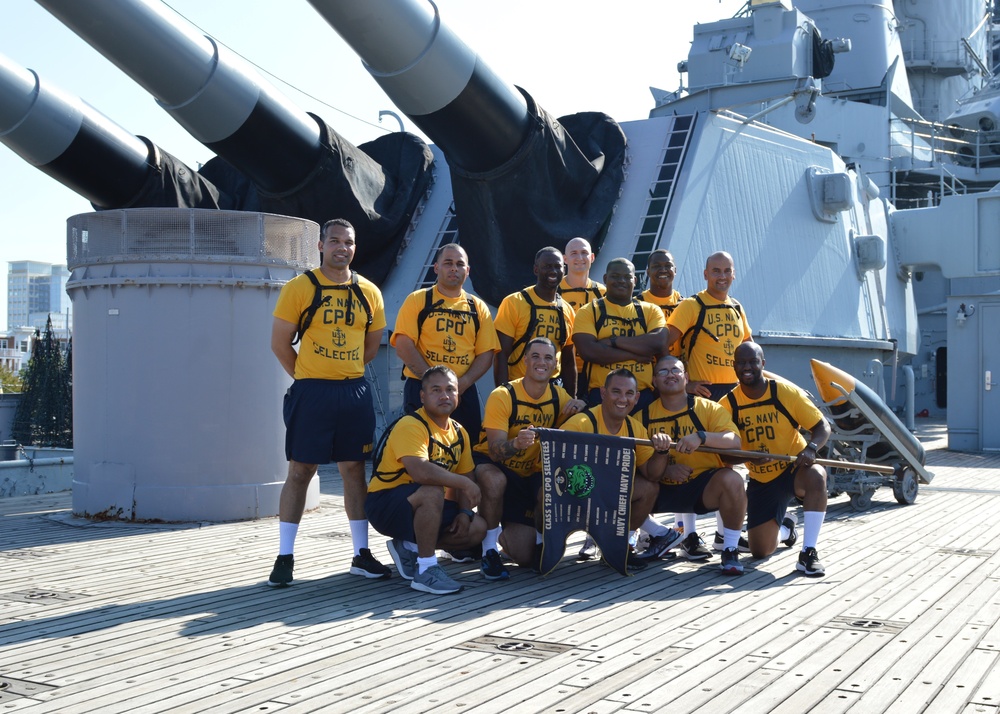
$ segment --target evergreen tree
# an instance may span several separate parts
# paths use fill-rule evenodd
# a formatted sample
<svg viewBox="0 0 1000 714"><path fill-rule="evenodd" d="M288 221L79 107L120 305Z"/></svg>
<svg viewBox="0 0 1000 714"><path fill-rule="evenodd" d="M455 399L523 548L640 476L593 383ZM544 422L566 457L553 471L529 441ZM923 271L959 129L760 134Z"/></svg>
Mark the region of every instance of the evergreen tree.
<svg viewBox="0 0 1000 714"><path fill-rule="evenodd" d="M48 319L44 335L39 337L37 332L28 366L23 379L22 397L16 412L12 434L15 440L24 445L72 447L72 407L71 368L52 332L51 319Z"/></svg>

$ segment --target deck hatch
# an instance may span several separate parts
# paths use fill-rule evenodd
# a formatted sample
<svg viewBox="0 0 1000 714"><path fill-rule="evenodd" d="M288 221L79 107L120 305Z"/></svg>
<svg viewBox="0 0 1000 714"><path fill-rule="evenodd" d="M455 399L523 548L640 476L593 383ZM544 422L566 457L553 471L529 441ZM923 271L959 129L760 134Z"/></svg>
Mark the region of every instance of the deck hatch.
<svg viewBox="0 0 1000 714"><path fill-rule="evenodd" d="M56 688L54 685L45 684L28 681L9 678L0 676L0 703L26 697L33 697Z"/></svg>
<svg viewBox="0 0 1000 714"><path fill-rule="evenodd" d="M574 648L570 645L504 637L482 636L458 645L457 648L483 652L490 652L537 659L546 659Z"/></svg>
<svg viewBox="0 0 1000 714"><path fill-rule="evenodd" d="M852 630L868 632L881 632L895 635L902 631L908 623L896 621L883 620L861 617L843 616L839 616L832 619L826 626L838 629Z"/></svg>
<svg viewBox="0 0 1000 714"><path fill-rule="evenodd" d="M41 589L32 589L6 593L0 593L0 600L16 601L21 602L37 602L41 603L55 601L70 601L84 596L83 595L72 593Z"/></svg>

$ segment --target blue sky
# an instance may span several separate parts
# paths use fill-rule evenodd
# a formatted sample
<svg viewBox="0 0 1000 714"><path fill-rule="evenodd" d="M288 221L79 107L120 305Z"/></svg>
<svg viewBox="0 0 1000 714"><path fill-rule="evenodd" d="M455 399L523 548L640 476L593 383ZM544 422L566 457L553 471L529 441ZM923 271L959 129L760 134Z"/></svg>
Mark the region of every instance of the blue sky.
<svg viewBox="0 0 1000 714"><path fill-rule="evenodd" d="M541 106L556 116L582 111L602 111L621 121L645 118L652 103L648 86L676 90L680 79L675 65L687 56L692 24L730 17L744 5L743 0L627 0L615 3L581 0L437 0L442 19L504 79L527 89ZM378 111L394 108L348 47L304 0L172 0L166 4L199 28L270 74L269 79L297 105L317 114L347 139L359 144L397 126L392 119L379 126ZM194 167L213 156L158 107L151 96L31 0L4 0L0 13L0 52L63 90L79 96L132 133L145 136ZM65 263L65 219L72 215L92 210L87 202L0 145L0 326L6 321L6 263L15 259ZM417 132L407 121L405 129Z"/></svg>

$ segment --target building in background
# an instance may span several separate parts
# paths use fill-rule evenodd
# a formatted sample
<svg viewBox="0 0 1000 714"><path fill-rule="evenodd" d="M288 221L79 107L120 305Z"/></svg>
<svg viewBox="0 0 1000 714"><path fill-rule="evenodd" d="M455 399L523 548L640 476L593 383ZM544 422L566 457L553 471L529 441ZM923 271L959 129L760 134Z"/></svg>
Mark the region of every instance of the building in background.
<svg viewBox="0 0 1000 714"><path fill-rule="evenodd" d="M65 265L58 265L35 261L12 261L8 263L7 328L11 330L21 327L44 329L47 319L51 316L54 330L66 334L71 331L71 304L66 291L67 280L70 274Z"/></svg>

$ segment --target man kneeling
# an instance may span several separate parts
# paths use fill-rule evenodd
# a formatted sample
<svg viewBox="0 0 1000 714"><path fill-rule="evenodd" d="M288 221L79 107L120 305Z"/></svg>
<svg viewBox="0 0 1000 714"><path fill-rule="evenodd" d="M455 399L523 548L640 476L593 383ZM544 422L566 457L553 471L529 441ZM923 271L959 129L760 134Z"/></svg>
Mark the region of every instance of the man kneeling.
<svg viewBox="0 0 1000 714"><path fill-rule="evenodd" d="M450 418L459 401L458 381L454 372L445 366L435 366L425 372L421 381L420 399L423 406L413 414L402 417L391 429L380 454L375 455L373 472L365 505L370 523L378 532L393 537L387 546L401 576L410 581L413 589L436 594L458 593L463 588L438 565L435 553L436 548L452 550L470 548L482 542L486 529L485 521L471 510L479 504L480 490L472 478L474 468L469 437L464 428Z"/></svg>

